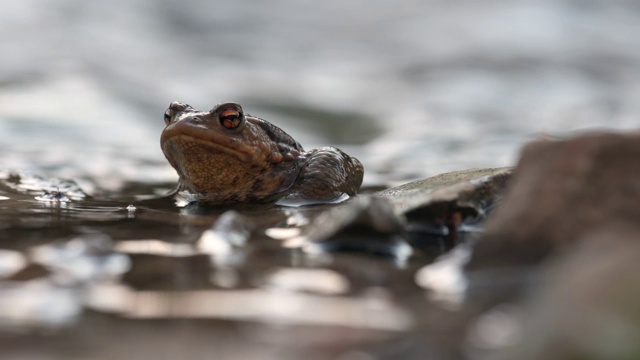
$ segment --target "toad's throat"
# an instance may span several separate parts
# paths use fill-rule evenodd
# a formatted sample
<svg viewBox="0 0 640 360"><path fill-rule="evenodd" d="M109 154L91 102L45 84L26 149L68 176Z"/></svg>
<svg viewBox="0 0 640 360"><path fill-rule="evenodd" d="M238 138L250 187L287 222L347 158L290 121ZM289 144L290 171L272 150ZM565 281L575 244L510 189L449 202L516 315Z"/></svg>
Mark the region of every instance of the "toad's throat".
<svg viewBox="0 0 640 360"><path fill-rule="evenodd" d="M203 140L184 135L177 135L166 139L163 145L163 149L170 163L180 175L180 188L202 194L207 194L207 198L219 202L248 201L258 201L269 197L286 190L291 186L295 177L285 172L273 172L267 159L258 152L247 146L232 148L208 141Z"/></svg>
<svg viewBox="0 0 640 360"><path fill-rule="evenodd" d="M256 149L237 141L234 141L224 137L220 137L215 134L211 135L206 138L195 137L190 135L181 134L177 134L172 136L168 136L163 139L162 147L165 154L170 154L170 156L191 150L190 152L203 151L203 154L209 154L224 153L237 158L241 162L258 162Z"/></svg>

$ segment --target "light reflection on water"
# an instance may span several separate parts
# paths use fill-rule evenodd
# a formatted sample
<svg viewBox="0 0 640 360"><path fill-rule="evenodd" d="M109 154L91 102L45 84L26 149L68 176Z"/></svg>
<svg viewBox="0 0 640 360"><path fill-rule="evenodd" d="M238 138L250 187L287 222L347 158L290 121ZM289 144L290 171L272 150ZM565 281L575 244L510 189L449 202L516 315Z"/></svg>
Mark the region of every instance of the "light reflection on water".
<svg viewBox="0 0 640 360"><path fill-rule="evenodd" d="M6 283L1 284L2 296L0 300L0 328L10 332L21 332L25 329L34 328L61 328L67 326L79 317L82 311L82 307L75 289L60 287L46 280L34 280L24 283Z"/></svg>
<svg viewBox="0 0 640 360"><path fill-rule="evenodd" d="M0 281L3 297L0 315L0 327L26 328L48 326L65 326L76 320L85 307L133 318L183 318L249 320L280 323L351 327L389 331L408 331L412 325L411 315L393 302L388 290L381 288L376 291L366 291L357 296L346 296L350 289L349 280L338 272L326 269L313 269L277 268L264 275L263 285L254 289L160 291L138 290L118 282L119 277L130 269L128 254L138 254L175 257L189 257L195 254L196 247L189 244L176 244L153 239L120 241L115 244L113 253L108 247L110 241L106 236L94 235L76 238L64 243L40 245L31 249L27 257L16 251L2 251L3 268L2 275L6 279L35 264L44 266L49 271L29 280L8 280ZM216 265L212 272L229 275L234 269ZM211 284L215 284L219 277L214 277Z"/></svg>
<svg viewBox="0 0 640 360"><path fill-rule="evenodd" d="M178 243L178 244L170 242L153 239L143 239L139 240L127 240L118 242L114 247L114 250L124 253L135 254L150 254L154 255L178 257L188 256L192 256L198 253L191 244Z"/></svg>
<svg viewBox="0 0 640 360"><path fill-rule="evenodd" d="M458 246L432 263L421 268L415 275L415 280L418 285L428 290L428 296L434 300L449 308L457 309L461 307L464 301L467 284L467 280L463 270L471 254L471 250L469 246Z"/></svg>
<svg viewBox="0 0 640 360"><path fill-rule="evenodd" d="M1 249L0 252L0 277L6 277L18 271L26 266L27 262L26 258L18 251Z"/></svg>
<svg viewBox="0 0 640 360"><path fill-rule="evenodd" d="M249 320L274 323L341 326L390 331L408 331L413 323L409 314L384 298L371 295L360 297L323 297L309 294L263 289L187 291L175 292L149 291L136 291L121 286L97 285L90 289L86 298L87 306L104 311L120 313L124 316L134 318L183 318Z"/></svg>
<svg viewBox="0 0 640 360"><path fill-rule="evenodd" d="M268 286L278 289L285 289L291 291L305 291L313 293L330 295L345 294L350 289L349 281L346 277L335 271L326 269L306 269L282 268L276 270L268 276L266 282Z"/></svg>
<svg viewBox="0 0 640 360"><path fill-rule="evenodd" d="M235 211L214 210L211 217L205 215L185 214L166 201L170 213L137 205L135 218L126 217L126 207L108 206L101 208L74 200L68 204L52 204L44 211L34 211L31 215L44 226L37 231L65 227L76 222L82 225L82 233L56 239L38 236L37 245L28 246L34 242L20 243L35 229L15 227L4 229L7 244L23 250L3 250L0 254L2 261L0 288L4 300L0 317L0 327L14 331L66 327L81 321L81 315L90 309L136 319L163 319L182 318L251 321L297 326L324 326L396 332L409 331L414 324L410 310L402 308L387 288L375 288L362 278L330 268L335 259L330 255L305 259L305 255L281 249L279 241L262 236L262 244L251 235L251 224L262 221L299 226L315 216L312 208L291 209L275 207L270 221L264 208ZM175 225L187 221L193 225L181 228L185 237L171 236L166 240L159 238L135 238L146 233L143 218L152 215L171 220ZM29 201L11 200L15 207L29 208ZM135 225L129 233L120 231L124 221ZM368 268L348 259L342 266ZM96 232L93 228L101 228L106 232ZM194 267L195 274L184 267ZM387 263L384 259L369 261ZM204 261L194 259L204 255ZM28 191L38 192L36 186Z"/></svg>

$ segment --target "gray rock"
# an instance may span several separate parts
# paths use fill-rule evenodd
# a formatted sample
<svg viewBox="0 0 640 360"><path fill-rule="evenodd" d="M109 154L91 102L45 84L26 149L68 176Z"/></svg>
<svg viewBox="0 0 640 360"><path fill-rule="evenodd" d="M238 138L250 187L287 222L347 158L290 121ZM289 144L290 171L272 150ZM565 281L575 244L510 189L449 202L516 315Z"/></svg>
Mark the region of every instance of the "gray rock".
<svg viewBox="0 0 640 360"><path fill-rule="evenodd" d="M486 231L477 244L468 267L471 270L485 268L508 267L522 267L538 264L549 256L580 240L583 236L610 226L614 222L634 224L640 222L640 134L592 133L561 141L540 141L532 143L525 147L504 200L486 222Z"/></svg>
<svg viewBox="0 0 640 360"><path fill-rule="evenodd" d="M502 191L510 176L511 168L490 168L488 169L473 169L458 171L442 174L432 177L415 181L378 192L374 196L386 198L391 202L396 212L410 218L417 217L423 213L429 213L428 208L437 208L439 204L448 204L460 208L480 209L493 202Z"/></svg>
<svg viewBox="0 0 640 360"><path fill-rule="evenodd" d="M480 228L474 225L484 220L486 214L500 199L511 174L511 168L493 168L489 169L472 169L447 173L416 181L378 192L375 196L388 199L397 215L407 219L407 230L412 244L428 252L430 248L438 247L440 251L447 250L466 239L466 233L478 233Z"/></svg>
<svg viewBox="0 0 640 360"><path fill-rule="evenodd" d="M519 341L513 348L502 351L496 358L529 360L538 359L560 360L579 359L639 359L640 353L640 244L637 240L640 226L614 224L609 227L581 237L578 244L564 256L555 259L544 272L540 285L522 311L525 315Z"/></svg>

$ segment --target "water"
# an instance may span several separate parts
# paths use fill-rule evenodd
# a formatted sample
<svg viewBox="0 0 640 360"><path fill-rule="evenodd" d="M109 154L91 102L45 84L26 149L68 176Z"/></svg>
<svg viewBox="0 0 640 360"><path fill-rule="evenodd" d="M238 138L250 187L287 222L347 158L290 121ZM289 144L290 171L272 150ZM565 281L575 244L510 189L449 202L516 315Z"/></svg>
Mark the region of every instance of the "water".
<svg viewBox="0 0 640 360"><path fill-rule="evenodd" d="M83 355L172 358L180 355L205 356L213 345L223 357L296 358L314 349L312 358L370 358L380 350L374 344L387 344L421 326L426 299L413 278L426 259L401 264L385 258L352 255L308 256L284 249L278 241L263 233L248 245L208 243L209 249L226 252L223 257L195 245L226 209L193 206L180 210L168 202L142 201L172 190L177 177L158 147L164 109L177 99L204 111L225 100L239 101L247 112L280 125L307 149L332 144L359 158L365 166L365 186L386 186L452 170L513 165L523 143L539 136L559 136L595 128L636 129L640 110L640 8L632 1L399 1L216 1L120 1L29 0L4 4L0 17L0 153L0 251L3 300L0 309L0 330L4 339L20 339L4 349L18 358L48 354L48 358L79 358ZM285 227L311 219L318 209L297 209L239 209L261 229ZM48 201L44 192L66 191L69 202ZM149 344L147 352L138 352L137 344Z"/></svg>

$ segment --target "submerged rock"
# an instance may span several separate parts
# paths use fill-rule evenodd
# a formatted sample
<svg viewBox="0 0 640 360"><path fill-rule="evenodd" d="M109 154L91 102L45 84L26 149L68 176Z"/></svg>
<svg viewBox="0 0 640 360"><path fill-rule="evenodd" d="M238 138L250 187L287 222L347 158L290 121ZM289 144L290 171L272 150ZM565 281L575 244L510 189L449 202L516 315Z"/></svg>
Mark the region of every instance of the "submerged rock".
<svg viewBox="0 0 640 360"><path fill-rule="evenodd" d="M314 253L329 251L356 251L403 258L410 256L412 252L411 247L406 243L405 239L403 219L395 215L392 205L386 199L369 196L360 196L342 205L327 210L321 213L308 225L289 239L288 243L300 246L305 252Z"/></svg>
<svg viewBox="0 0 640 360"><path fill-rule="evenodd" d="M610 226L614 223L636 224L640 222L640 174L638 164L640 157L640 134L593 133L562 141L540 141L532 143L524 148L509 190L501 204L487 221L486 232L478 242L471 259L469 269L492 267L519 267L537 264L548 256L577 242L585 235Z"/></svg>
<svg viewBox="0 0 640 360"><path fill-rule="evenodd" d="M299 247L308 252L337 251L356 251L387 255L399 258L408 257L412 252L410 245L421 250L426 254L442 253L461 241L464 232L475 231L470 225L483 219L487 211L498 201L510 174L510 168L498 169L474 169L449 173L416 181L369 195L361 195L344 203L328 209L314 217L309 224L299 229L269 229L268 235L286 240L285 246Z"/></svg>

